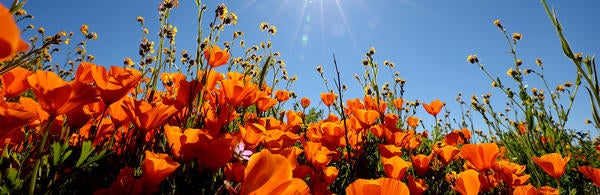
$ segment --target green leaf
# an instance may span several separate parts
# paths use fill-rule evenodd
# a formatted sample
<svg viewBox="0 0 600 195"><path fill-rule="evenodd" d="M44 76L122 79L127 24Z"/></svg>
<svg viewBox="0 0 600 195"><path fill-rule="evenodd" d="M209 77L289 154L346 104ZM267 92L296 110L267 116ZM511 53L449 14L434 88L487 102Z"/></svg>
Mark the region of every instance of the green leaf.
<svg viewBox="0 0 600 195"><path fill-rule="evenodd" d="M260 72L259 76L259 80L257 84L259 87L259 89L262 89L263 83L266 76L266 71L267 73L268 68L274 64L274 60L272 55L269 55L265 61L265 62Z"/></svg>
<svg viewBox="0 0 600 195"><path fill-rule="evenodd" d="M90 155L91 153L94 149L94 147L92 147L92 145L91 141L86 141L82 143L81 154L75 166L77 168L79 168L85 161Z"/></svg>
<svg viewBox="0 0 600 195"><path fill-rule="evenodd" d="M61 144L57 142L58 143L54 143L50 146L50 150L52 154L52 164L53 166L57 166L59 164L60 158L61 152L62 154L61 148Z"/></svg>
<svg viewBox="0 0 600 195"><path fill-rule="evenodd" d="M58 142L51 145L50 148L52 156L52 164L53 166L57 166L61 164L70 156L72 152L71 150L67 150L69 145L66 142L62 143L58 143Z"/></svg>
<svg viewBox="0 0 600 195"><path fill-rule="evenodd" d="M69 150L65 152L61 159L61 164L71 155L72 151L73 150Z"/></svg>
<svg viewBox="0 0 600 195"><path fill-rule="evenodd" d="M574 190L571 190L569 194L571 195L575 195L578 194L576 189L572 189Z"/></svg>
<svg viewBox="0 0 600 195"><path fill-rule="evenodd" d="M597 109L594 103L594 99L592 93L589 88L589 87L586 86L586 89L589 95L591 100L592 113L595 125L596 126L598 127L600 124L600 117Z"/></svg>
<svg viewBox="0 0 600 195"><path fill-rule="evenodd" d="M14 168L8 168L7 171L7 178L10 182L14 184L15 182L16 184L18 170Z"/></svg>
<svg viewBox="0 0 600 195"><path fill-rule="evenodd" d="M17 12L19 10L24 6L26 1L22 2L19 2L19 0L14 0L12 4L10 9L10 13L13 14Z"/></svg>
<svg viewBox="0 0 600 195"><path fill-rule="evenodd" d="M84 165L86 165L86 166L95 162L111 154L111 152L107 152L107 150L104 150L102 151L96 155L92 157L89 158Z"/></svg>
<svg viewBox="0 0 600 195"><path fill-rule="evenodd" d="M2 186L4 187L8 187L8 192L12 191L9 189L14 188L12 189L16 188L18 189L21 185L22 187L23 180L18 177L18 169L14 168L9 168L5 170L6 175L1 175L8 180L8 185Z"/></svg>

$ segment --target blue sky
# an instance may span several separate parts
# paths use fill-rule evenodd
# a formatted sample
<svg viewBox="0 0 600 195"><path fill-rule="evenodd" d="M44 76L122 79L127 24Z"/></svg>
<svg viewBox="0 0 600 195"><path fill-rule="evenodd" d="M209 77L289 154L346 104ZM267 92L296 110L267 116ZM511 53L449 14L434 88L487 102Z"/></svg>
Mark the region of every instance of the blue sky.
<svg viewBox="0 0 600 195"><path fill-rule="evenodd" d="M490 82L476 66L466 62L466 57L471 54L477 54L493 76L500 76L506 84L509 80L505 73L512 63L512 57L507 53L508 47L502 34L491 22L499 18L510 33L518 32L523 34L523 40L519 42L518 53L525 67L535 68L535 57L544 60L545 72L551 88L566 81L573 81L575 74L574 67L563 54L555 32L539 1L508 0L502 1L459 0L451 1L415 0L384 0L380 1L352 0L227 0L222 1L203 1L211 14L218 3L224 3L239 16L238 24L227 29L245 31L247 44L255 44L266 39L266 35L257 28L261 22L268 22L277 26L278 32L272 39L273 47L280 51L290 74L299 76L299 81L291 88L299 94L311 98L314 106L319 101L318 95L326 90L314 68L322 64L329 79L333 83L334 72L332 54L336 55L341 69L342 81L351 88L344 96L350 98L361 97L362 89L353 78L353 74L363 74L361 60L372 45L376 50L375 59L380 63L388 59L396 64L396 69L407 82L405 98L412 100L418 99L427 102L436 99L444 101L454 117L459 117L460 112L454 99L459 92L463 92L463 98L468 101L472 94L480 95L489 92L494 94L492 100L501 104L507 99L490 86ZM49 34L63 30L77 32L81 24L88 24L91 31L99 33L99 39L89 43L88 49L96 58L95 63L103 65L121 65L124 57L136 57L141 36L136 16L144 16L151 34L157 32L157 12L158 0L96 1L65 0L59 1L41 1L29 0L25 9L36 18L21 23L44 27ZM584 0L558 1L547 1L556 8L567 37L575 51L587 54L600 54L600 42L597 33L600 29L600 18L595 9L600 7L600 1ZM196 31L195 6L194 1L180 0L180 6L174 10L171 21L179 30L176 40L178 48L193 51L195 47ZM590 118L589 104L586 93L580 93L567 126L585 131L591 130L591 126L584 125L584 119ZM417 116L424 119L427 128L431 127L430 116L421 110ZM538 79L531 77L528 82L529 87L542 87ZM2 4L9 5L13 0L1 0ZM226 34L222 39L229 40L230 35ZM383 76L382 81L391 81Z"/></svg>

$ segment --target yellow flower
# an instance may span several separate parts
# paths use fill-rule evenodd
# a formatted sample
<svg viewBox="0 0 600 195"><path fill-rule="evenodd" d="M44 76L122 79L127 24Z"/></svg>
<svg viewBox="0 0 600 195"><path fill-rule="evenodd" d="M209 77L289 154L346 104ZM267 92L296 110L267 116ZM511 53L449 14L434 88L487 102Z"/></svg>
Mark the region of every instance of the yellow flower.
<svg viewBox="0 0 600 195"><path fill-rule="evenodd" d="M494 20L493 24L497 26L498 28L503 29L503 27L500 20L496 19L497 20Z"/></svg>
<svg viewBox="0 0 600 195"><path fill-rule="evenodd" d="M261 22L260 25L260 30L263 31L268 29L269 27L269 23L265 22Z"/></svg>
<svg viewBox="0 0 600 195"><path fill-rule="evenodd" d="M515 69L514 71L513 68L509 68L509 70L505 73L509 76L514 77L516 73Z"/></svg>
<svg viewBox="0 0 600 195"><path fill-rule="evenodd" d="M89 29L88 25L85 24L80 27L80 32L85 35L89 34L88 33L88 29Z"/></svg>
<svg viewBox="0 0 600 195"><path fill-rule="evenodd" d="M495 81L492 82L492 87L498 87L498 83Z"/></svg>
<svg viewBox="0 0 600 195"><path fill-rule="evenodd" d="M273 25L271 25L268 31L269 33L273 34L273 35L277 33L277 28Z"/></svg>
<svg viewBox="0 0 600 195"><path fill-rule="evenodd" d="M470 55L467 57L467 61L471 63L471 64L476 63L478 62L478 58L477 55Z"/></svg>
<svg viewBox="0 0 600 195"><path fill-rule="evenodd" d="M141 16L139 16L135 19L142 24L144 24L144 18Z"/></svg>
<svg viewBox="0 0 600 195"><path fill-rule="evenodd" d="M127 57L124 59L124 64L128 66L133 66L135 64L131 58Z"/></svg>
<svg viewBox="0 0 600 195"><path fill-rule="evenodd" d="M513 40L517 41L515 40L521 40L522 36L522 34L518 33L514 32L516 33L512 33L514 34L512 36Z"/></svg>
<svg viewBox="0 0 600 195"><path fill-rule="evenodd" d="M218 6L217 7L215 11L216 16L220 18L219 19L223 20L228 14L228 10L226 5L225 4L221 4Z"/></svg>
<svg viewBox="0 0 600 195"><path fill-rule="evenodd" d="M232 25L236 25L237 23L238 17L234 12L230 12L230 13L227 19L229 20L229 21Z"/></svg>

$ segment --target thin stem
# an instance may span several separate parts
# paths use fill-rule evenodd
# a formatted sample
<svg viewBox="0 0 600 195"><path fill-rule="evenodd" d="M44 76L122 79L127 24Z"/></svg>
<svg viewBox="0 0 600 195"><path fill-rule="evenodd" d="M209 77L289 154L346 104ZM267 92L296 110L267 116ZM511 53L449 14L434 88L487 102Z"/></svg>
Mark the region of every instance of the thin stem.
<svg viewBox="0 0 600 195"><path fill-rule="evenodd" d="M47 139L49 132L50 127L53 122L55 117L54 115L50 115L47 123L44 129L42 139L40 144L38 148L37 154L40 158L36 158L36 161L34 165L32 175L30 179L29 192L27 193L31 195L35 193L35 189L37 178L38 173L41 165L41 154L43 153L45 145L47 141Z"/></svg>
<svg viewBox="0 0 600 195"><path fill-rule="evenodd" d="M347 154L346 159L349 164L350 162L350 154L351 150L350 143L348 139L348 131L346 119L346 115L343 112L343 99L341 83L341 79L335 56L335 54L333 54L334 65L336 70L337 76L337 81L335 81L337 89L338 89L341 112L340 115L341 115L344 127L345 135L344 137L346 142L346 146Z"/></svg>

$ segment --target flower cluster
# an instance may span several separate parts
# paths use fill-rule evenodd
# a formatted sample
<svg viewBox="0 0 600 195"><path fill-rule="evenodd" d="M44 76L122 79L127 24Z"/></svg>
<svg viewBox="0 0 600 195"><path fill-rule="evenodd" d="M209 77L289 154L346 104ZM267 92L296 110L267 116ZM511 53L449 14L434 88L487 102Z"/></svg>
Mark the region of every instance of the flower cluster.
<svg viewBox="0 0 600 195"><path fill-rule="evenodd" d="M364 80L365 97L343 100L341 84L337 94L332 91L321 93L320 100L330 111L326 116L317 113L307 97L297 101L295 93L287 89L274 89L277 82L268 83L265 79L268 70L281 70L274 65L286 66L282 61L276 61L273 52L265 56L255 56L246 61L241 58L233 58L229 48L222 49L212 40L207 40L194 60L187 53L183 63L193 63L199 69L193 74L166 71L162 65L150 70L131 68L134 63L129 57L124 67L114 66L107 67L88 62L78 63L72 78L68 79L49 70L14 67L0 76L0 137L2 141L0 167L8 172L0 187L16 192L70 192L62 188L71 184L84 184L96 194L139 194L200 192L240 194L407 194L441 193L449 189L461 194L493 193L498 194L559 194L561 179L567 172L584 176L587 182L600 187L600 170L588 161L579 159L570 153L551 152L530 154L524 161L517 161L506 153L511 143L495 142L475 143L476 131L463 126L457 129L445 128L438 122L438 115L447 105L438 99L425 103L403 99L385 84L380 92L377 83L377 65L373 58L376 49L371 48L362 64L370 68ZM8 9L0 5L0 19L3 31L0 35L0 63L8 63L23 56L28 50ZM432 135L426 130L417 115L418 105L435 120ZM220 4L215 15L224 21L231 16L234 24L238 17ZM234 64L246 64L242 71L220 72L214 68ZM514 125L522 137L531 134L532 125L524 122ZM162 12L178 6L178 1L163 1ZM98 184L84 183L81 178L96 173ZM547 175L535 177L549 180L531 181L532 174L539 168ZM139 50L144 59L153 59L151 48ZM276 28L265 23L260 28L274 35ZM284 110L281 105L296 100L294 109ZM471 63L480 63L473 54L466 59ZM522 34L514 33L513 40L521 40ZM499 21L493 21L496 26L503 28ZM386 61L385 65L393 69L393 64ZM323 78L323 70L319 65L318 70ZM87 26L81 30L89 34ZM149 61L147 65L161 62ZM473 105L478 102L474 96ZM514 71L508 76L515 77Z"/></svg>

